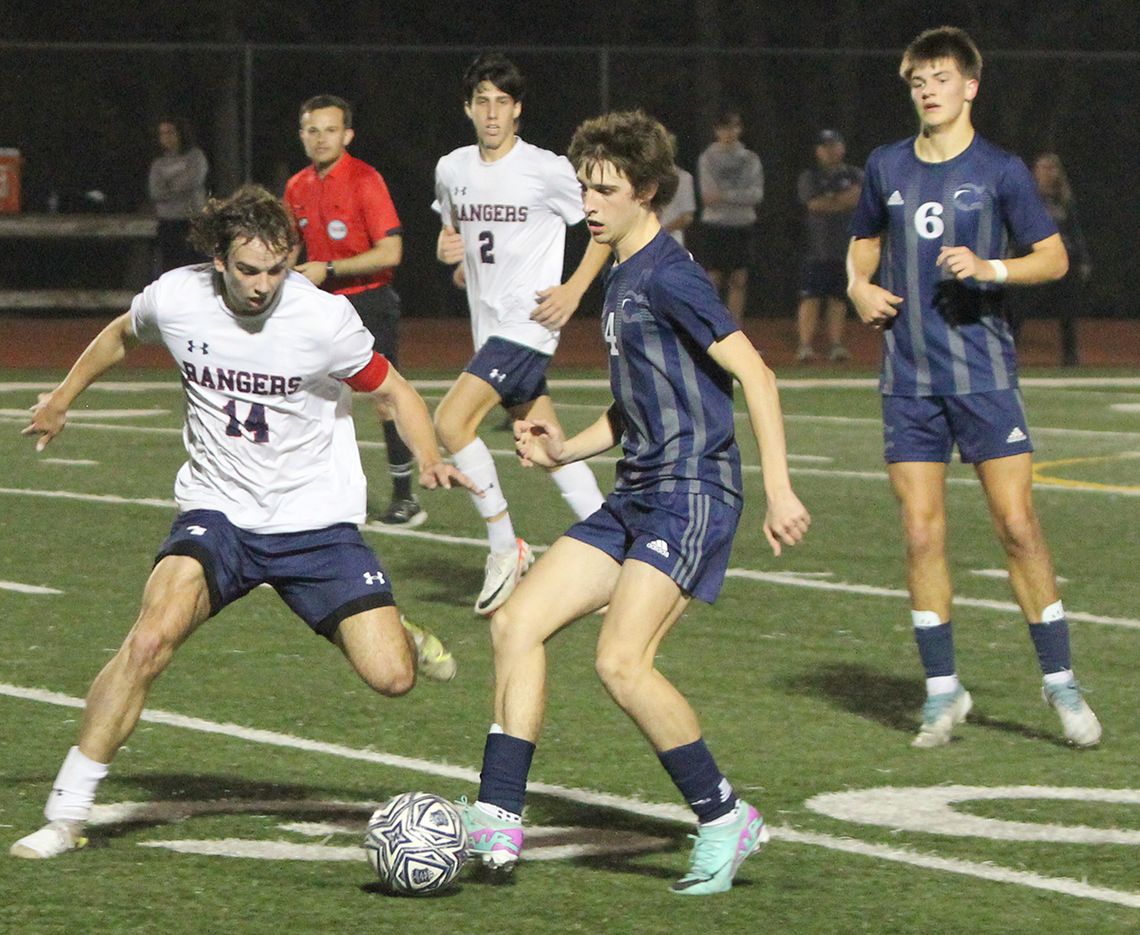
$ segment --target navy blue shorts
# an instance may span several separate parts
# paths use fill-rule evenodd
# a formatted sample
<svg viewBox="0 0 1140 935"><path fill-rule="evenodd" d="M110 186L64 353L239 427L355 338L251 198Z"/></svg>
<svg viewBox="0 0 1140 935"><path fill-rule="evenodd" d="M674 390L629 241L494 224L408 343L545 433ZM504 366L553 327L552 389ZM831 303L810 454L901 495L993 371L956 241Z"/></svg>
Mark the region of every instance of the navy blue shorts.
<svg viewBox="0 0 1140 935"><path fill-rule="evenodd" d="M711 604L719 595L728 565L734 536L740 519L740 511L721 500L706 494L661 493L633 494L611 493L596 512L572 526L564 535L595 547L621 564L627 559L636 559L655 567L676 582L684 593Z"/></svg>
<svg viewBox="0 0 1140 935"><path fill-rule="evenodd" d="M488 339L464 369L493 387L500 397L501 405L507 409L530 402L549 393L545 375L551 357L526 346L501 338L493 337Z"/></svg>
<svg viewBox="0 0 1140 935"><path fill-rule="evenodd" d="M154 562L172 554L194 557L203 567L209 592L212 616L262 583L269 583L296 614L315 632L331 641L341 621L366 610L395 605L390 579L374 551L364 542L358 529L352 524L337 524L323 529L294 533L260 534L238 529L220 511L192 510L178 515Z"/></svg>
<svg viewBox="0 0 1140 935"><path fill-rule="evenodd" d="M804 261L801 272L800 298L812 298L816 297L846 299L846 279L845 262L841 260L808 259Z"/></svg>
<svg viewBox="0 0 1140 935"><path fill-rule="evenodd" d="M882 397L884 436L884 456L887 463L910 462L950 462L953 446L957 444L962 463L972 464L1033 451L1020 392L1012 389L951 396L914 397L887 395Z"/></svg>

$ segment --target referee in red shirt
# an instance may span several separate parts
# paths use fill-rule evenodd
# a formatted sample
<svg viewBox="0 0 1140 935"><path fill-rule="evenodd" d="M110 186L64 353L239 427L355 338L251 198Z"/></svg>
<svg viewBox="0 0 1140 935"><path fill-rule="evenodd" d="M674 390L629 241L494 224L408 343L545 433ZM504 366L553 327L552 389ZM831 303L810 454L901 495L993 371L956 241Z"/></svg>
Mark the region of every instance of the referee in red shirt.
<svg viewBox="0 0 1140 935"><path fill-rule="evenodd" d="M376 351L398 365L398 321L401 302L391 283L402 256L402 227L383 176L374 168L346 151L354 136L351 104L339 97L323 94L306 100L300 108L300 139L311 164L287 180L284 198L300 226L307 259L295 268L320 288L347 296L374 337ZM393 499L380 522L412 528L423 523L428 516L411 490L413 457L390 420L383 422L389 465L393 483Z"/></svg>

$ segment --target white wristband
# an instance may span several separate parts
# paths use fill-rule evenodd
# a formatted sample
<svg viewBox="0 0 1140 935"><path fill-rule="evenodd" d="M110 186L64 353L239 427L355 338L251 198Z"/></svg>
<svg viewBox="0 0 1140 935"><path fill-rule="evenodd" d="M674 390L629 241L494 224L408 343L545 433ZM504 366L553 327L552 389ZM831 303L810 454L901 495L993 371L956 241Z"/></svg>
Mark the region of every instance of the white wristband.
<svg viewBox="0 0 1140 935"><path fill-rule="evenodd" d="M1007 281L1009 273L1008 268L1004 262L998 259L992 259L988 261L991 265L994 271L994 282L1000 284Z"/></svg>

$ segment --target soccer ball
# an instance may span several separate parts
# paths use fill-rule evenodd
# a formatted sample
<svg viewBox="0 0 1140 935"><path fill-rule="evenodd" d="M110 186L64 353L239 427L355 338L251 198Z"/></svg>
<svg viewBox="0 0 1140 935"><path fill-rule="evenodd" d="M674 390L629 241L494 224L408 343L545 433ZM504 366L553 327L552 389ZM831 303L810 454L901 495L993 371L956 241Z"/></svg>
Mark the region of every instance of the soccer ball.
<svg viewBox="0 0 1140 935"><path fill-rule="evenodd" d="M370 863L385 887L394 892L407 895L422 895L440 891L453 882L466 862L468 854L468 838L460 814L450 802L431 793L409 792L394 797L375 811L368 823L364 846Z"/></svg>

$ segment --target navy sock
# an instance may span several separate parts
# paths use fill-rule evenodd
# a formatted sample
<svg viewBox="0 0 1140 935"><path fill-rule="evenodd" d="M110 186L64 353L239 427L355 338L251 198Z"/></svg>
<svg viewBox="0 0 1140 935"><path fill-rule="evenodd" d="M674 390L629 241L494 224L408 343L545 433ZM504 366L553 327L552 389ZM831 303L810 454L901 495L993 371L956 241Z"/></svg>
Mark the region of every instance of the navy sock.
<svg viewBox="0 0 1140 935"><path fill-rule="evenodd" d="M393 485L393 499L412 499L412 485L413 455L400 437L394 421L384 421L383 427L390 472Z"/></svg>
<svg viewBox="0 0 1140 935"><path fill-rule="evenodd" d="M1069 633L1066 619L1061 619L1046 623L1029 623L1029 631L1034 644L1042 672L1046 675L1071 669L1071 657Z"/></svg>
<svg viewBox="0 0 1140 935"><path fill-rule="evenodd" d="M485 803L495 805L518 816L522 814L528 775L536 744L506 734L493 732L488 734L485 745L478 800Z"/></svg>
<svg viewBox="0 0 1140 935"><path fill-rule="evenodd" d="M659 759L674 783L702 823L712 821L730 812L736 806L737 798L731 785L719 770L713 757L702 739L658 754Z"/></svg>
<svg viewBox="0 0 1140 935"><path fill-rule="evenodd" d="M932 627L914 627L914 633L926 677L931 678L955 675L956 671L951 621Z"/></svg>

